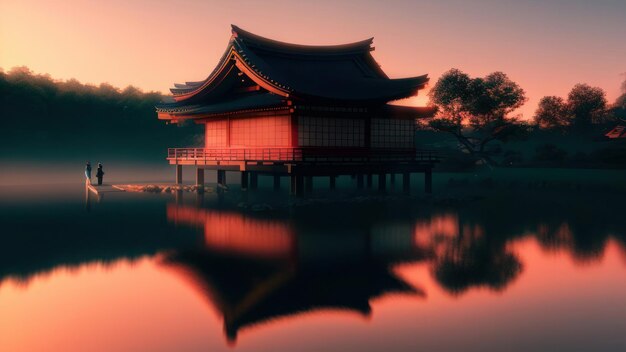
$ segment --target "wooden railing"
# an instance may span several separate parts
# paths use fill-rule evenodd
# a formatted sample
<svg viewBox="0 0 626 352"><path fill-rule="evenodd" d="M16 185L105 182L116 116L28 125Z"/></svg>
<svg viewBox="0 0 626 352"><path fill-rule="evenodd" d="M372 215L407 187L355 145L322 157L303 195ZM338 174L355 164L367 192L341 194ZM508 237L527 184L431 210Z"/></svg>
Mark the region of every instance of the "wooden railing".
<svg viewBox="0 0 626 352"><path fill-rule="evenodd" d="M168 148L168 160L193 161L235 161L258 162L368 162L400 161L437 162L442 158L436 151L428 150L400 149L377 149L355 148L278 148Z"/></svg>

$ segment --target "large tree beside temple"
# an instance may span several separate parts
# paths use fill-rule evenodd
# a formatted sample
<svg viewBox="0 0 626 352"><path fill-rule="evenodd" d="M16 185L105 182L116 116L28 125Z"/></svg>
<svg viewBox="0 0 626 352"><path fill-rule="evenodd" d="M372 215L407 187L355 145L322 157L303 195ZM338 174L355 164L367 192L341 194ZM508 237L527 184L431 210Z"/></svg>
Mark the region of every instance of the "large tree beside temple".
<svg viewBox="0 0 626 352"><path fill-rule="evenodd" d="M494 164L492 157L493 153L489 148L490 142L499 141L505 142L513 137L518 136L525 130L525 125L521 123L517 117L509 115L515 110L523 105L527 99L524 90L515 82L509 79L507 75L501 72L495 72L483 77L472 78L465 73L457 69L453 69L443 74L429 93L431 103L438 107L438 112L435 118L431 120L429 124L433 129L450 133L456 137L464 151L490 164Z"/></svg>

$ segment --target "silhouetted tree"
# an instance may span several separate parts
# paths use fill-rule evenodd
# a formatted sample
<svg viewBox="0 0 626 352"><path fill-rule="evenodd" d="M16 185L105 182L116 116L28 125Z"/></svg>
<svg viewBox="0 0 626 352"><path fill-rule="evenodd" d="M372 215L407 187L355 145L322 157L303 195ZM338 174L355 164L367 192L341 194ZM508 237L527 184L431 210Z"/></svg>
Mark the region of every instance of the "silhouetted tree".
<svg viewBox="0 0 626 352"><path fill-rule="evenodd" d="M604 119L607 106L606 93L600 88L591 86L587 84L577 84L572 89L568 95L567 105L572 117L572 124L574 127L583 128L595 123L600 122Z"/></svg>
<svg viewBox="0 0 626 352"><path fill-rule="evenodd" d="M505 142L510 139L519 135L526 130L526 126L520 122L518 118L509 116L511 112L523 105L526 99L524 90L516 83L511 80L503 72L494 72L483 78L471 78L465 73L457 69L453 69L443 74L429 94L431 103L438 107L438 115L428 123L434 129L450 133L456 137L465 151L490 164L495 164L491 157L494 152L487 148L489 143L497 140Z"/></svg>
<svg viewBox="0 0 626 352"><path fill-rule="evenodd" d="M626 81L625 79L623 83L622 81L621 90L622 94L617 98L614 105L613 112L616 118L621 119L625 119L626 121Z"/></svg>
<svg viewBox="0 0 626 352"><path fill-rule="evenodd" d="M193 145L191 141L195 133L199 133L195 125L181 128L169 127L157 119L154 106L162 99L161 94L157 92L145 93L135 87L130 86L122 90L105 83L98 86L83 84L74 79L63 81L54 80L48 75L35 74L26 67L17 67L6 72L0 72L0 114L3 118L3 126L0 130L0 147L4 150L12 150L10 155L0 155L0 157L56 156L80 156L92 154L140 158L146 160L160 160L169 145ZM96 139L108 143L95 143Z"/></svg>
<svg viewBox="0 0 626 352"><path fill-rule="evenodd" d="M541 129L561 129L568 126L570 122L568 108L563 98L555 96L545 96L540 101L534 117L534 121Z"/></svg>

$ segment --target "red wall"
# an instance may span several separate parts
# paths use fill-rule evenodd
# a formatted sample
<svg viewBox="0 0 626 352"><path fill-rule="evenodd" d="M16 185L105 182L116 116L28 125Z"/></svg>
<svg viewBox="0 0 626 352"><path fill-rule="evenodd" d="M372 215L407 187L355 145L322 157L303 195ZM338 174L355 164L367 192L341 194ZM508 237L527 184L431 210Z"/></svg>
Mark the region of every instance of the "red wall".
<svg viewBox="0 0 626 352"><path fill-rule="evenodd" d="M205 122L205 148L226 147L230 146L235 148L246 147L290 147L292 135L290 119L290 115L277 115L275 116L269 116L242 118L234 118L222 120L214 120Z"/></svg>
<svg viewBox="0 0 626 352"><path fill-rule="evenodd" d="M205 124L205 148L220 147L224 147L228 145L227 131L228 124L228 120L220 120L216 121L207 121Z"/></svg>

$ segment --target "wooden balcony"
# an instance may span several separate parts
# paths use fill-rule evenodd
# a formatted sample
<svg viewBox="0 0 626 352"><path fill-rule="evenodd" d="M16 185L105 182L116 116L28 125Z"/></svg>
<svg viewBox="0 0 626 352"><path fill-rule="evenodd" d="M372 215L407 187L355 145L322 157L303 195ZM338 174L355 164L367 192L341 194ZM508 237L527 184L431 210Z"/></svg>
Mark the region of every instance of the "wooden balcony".
<svg viewBox="0 0 626 352"><path fill-rule="evenodd" d="M440 161L440 156L438 152L430 150L400 149L338 148L312 148L307 148L169 148L167 158L171 164L190 164L203 165L237 163L290 164L356 164L379 163L392 163L399 162L433 164Z"/></svg>

